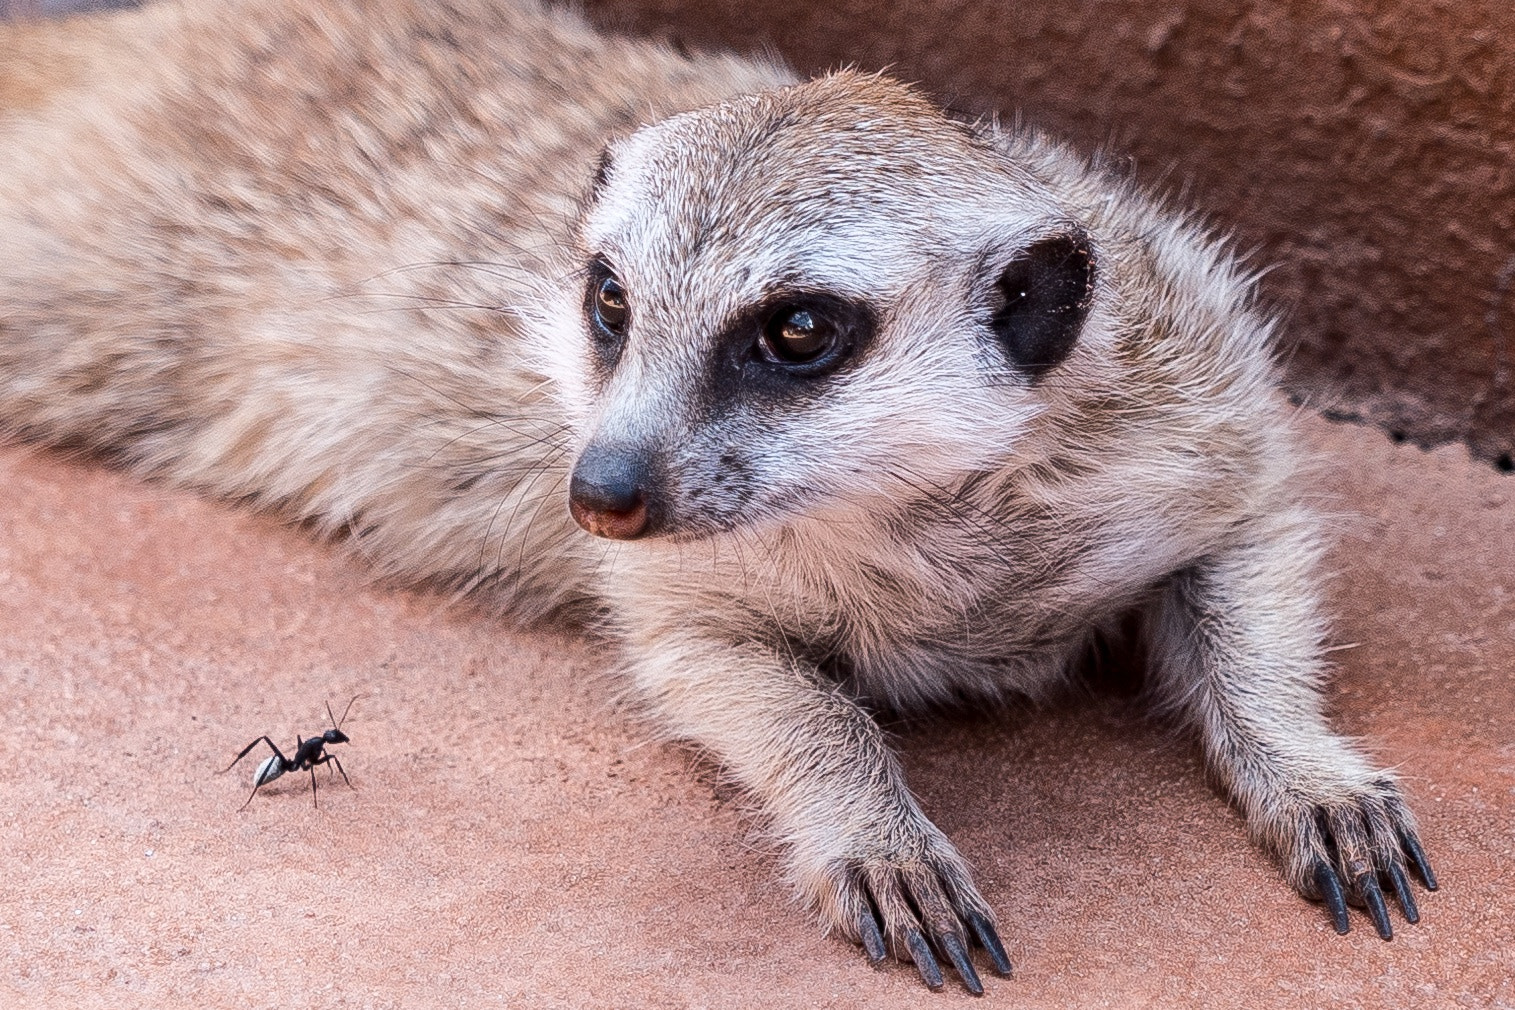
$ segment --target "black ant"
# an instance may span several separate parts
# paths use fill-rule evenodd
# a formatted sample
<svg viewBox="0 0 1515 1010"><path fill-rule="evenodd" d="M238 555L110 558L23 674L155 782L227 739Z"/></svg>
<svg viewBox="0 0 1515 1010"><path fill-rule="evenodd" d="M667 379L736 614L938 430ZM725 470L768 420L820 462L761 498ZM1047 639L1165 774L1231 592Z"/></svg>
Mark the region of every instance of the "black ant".
<svg viewBox="0 0 1515 1010"><path fill-rule="evenodd" d="M313 804L318 808L315 766L333 763L351 789L353 787L336 755L325 753L325 746L350 742L348 736L342 732L341 725L359 695L349 701L340 720L334 717L329 702L325 704L334 728L304 740L298 737L294 757L288 759L267 735L260 736L247 745L221 774L228 772L260 742L265 742L274 752L259 765L255 773L252 792L239 810L245 809L260 787L291 771L310 770Z"/></svg>

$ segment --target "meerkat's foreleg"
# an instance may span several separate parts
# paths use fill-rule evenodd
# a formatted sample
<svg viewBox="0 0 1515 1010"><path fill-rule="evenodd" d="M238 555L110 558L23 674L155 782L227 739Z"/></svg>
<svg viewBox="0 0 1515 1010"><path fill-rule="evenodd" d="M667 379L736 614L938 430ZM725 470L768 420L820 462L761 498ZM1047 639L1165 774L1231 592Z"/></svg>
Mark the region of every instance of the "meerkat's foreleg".
<svg viewBox="0 0 1515 1010"><path fill-rule="evenodd" d="M1008 976L1011 967L995 930L993 913L974 886L966 861L924 814L906 787L899 764L872 716L806 664L761 645L720 640L693 632L673 632L634 643L634 668L639 687L675 732L709 750L730 774L762 801L766 815L787 846L794 883L827 925L863 945L872 962L884 958L887 940L899 956L913 959L922 978L935 989L944 983L934 952L952 963L971 992L983 991L966 950L975 939L986 948L997 971Z"/></svg>
<svg viewBox="0 0 1515 1010"><path fill-rule="evenodd" d="M1286 880L1303 895L1327 902L1337 932L1348 931L1346 899L1366 906L1381 937L1393 936L1381 884L1391 885L1408 922L1419 920L1405 867L1411 861L1431 891L1437 884L1420 846L1414 820L1392 775L1376 767L1325 723L1321 699L1323 623L1319 617L1315 569L1318 551L1309 518L1299 515L1258 522L1238 545L1193 566L1173 579L1157 606L1152 628L1157 695L1197 728L1210 766L1241 805L1254 836L1281 859Z"/></svg>

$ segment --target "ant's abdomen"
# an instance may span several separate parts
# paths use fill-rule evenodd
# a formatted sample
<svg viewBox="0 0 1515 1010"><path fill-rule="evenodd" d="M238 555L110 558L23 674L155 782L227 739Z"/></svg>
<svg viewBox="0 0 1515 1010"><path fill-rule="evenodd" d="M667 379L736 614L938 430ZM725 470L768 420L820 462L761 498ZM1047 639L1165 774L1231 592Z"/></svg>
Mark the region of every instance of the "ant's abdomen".
<svg viewBox="0 0 1515 1010"><path fill-rule="evenodd" d="M284 762L276 755L270 755L258 766L254 779L254 788L260 787L282 776L286 770Z"/></svg>

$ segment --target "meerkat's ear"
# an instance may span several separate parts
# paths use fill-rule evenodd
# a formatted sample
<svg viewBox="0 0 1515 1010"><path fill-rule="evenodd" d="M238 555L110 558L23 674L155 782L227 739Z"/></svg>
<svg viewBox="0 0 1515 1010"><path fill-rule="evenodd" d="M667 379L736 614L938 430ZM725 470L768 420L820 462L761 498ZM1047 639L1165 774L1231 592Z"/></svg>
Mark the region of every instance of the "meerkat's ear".
<svg viewBox="0 0 1515 1010"><path fill-rule="evenodd" d="M1096 269L1092 244L1083 231L1072 228L1038 240L1016 253L997 279L991 328L1013 367L1035 380L1062 362L1074 348L1093 297Z"/></svg>

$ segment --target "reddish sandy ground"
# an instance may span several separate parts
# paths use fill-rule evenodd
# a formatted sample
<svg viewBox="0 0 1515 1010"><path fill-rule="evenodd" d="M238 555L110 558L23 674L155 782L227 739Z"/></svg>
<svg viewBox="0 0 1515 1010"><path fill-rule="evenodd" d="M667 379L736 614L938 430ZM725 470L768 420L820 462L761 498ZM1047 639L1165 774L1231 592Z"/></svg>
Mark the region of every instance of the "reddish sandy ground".
<svg viewBox="0 0 1515 1010"><path fill-rule="evenodd" d="M687 751L653 743L616 705L604 658L571 638L505 634L486 616L369 585L359 566L277 524L101 471L11 449L0 452L0 704L4 704L0 1004L6 1007L929 1007L967 1002L960 988L932 996L903 965L874 972L853 947L821 936L779 883L777 859L756 840L740 799ZM1046 712L904 730L905 764L927 809L962 848L1001 915L1017 978L990 981L989 1002L1010 1008L1515 1006L1515 682L1515 483L1450 448L1430 454L1387 443L1377 431L1309 423L1328 461L1320 482L1342 521L1334 562L1340 669L1330 695L1338 723L1403 771L1443 888L1422 898L1423 923L1381 943L1356 911L1350 936L1335 937L1321 908L1294 897L1204 776L1192 745L1145 720L1130 699L1097 693ZM246 741L265 730L283 745L322 727L325 703L359 694L340 754L357 790L323 779L317 811L304 776L281 779L239 814L254 765L215 775Z"/></svg>

